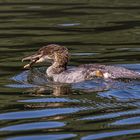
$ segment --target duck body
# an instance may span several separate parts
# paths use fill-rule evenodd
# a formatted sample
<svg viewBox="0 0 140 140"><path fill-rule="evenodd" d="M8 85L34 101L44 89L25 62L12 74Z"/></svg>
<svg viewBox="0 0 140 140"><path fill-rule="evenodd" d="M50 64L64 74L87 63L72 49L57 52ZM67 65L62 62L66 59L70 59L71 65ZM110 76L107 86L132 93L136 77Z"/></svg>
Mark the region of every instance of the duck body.
<svg viewBox="0 0 140 140"><path fill-rule="evenodd" d="M46 74L50 80L51 79L53 82L64 83L74 83L81 82L87 80L91 80L95 78L96 77L98 77L106 79L118 79L122 78L135 79L140 79L140 73L135 71L131 70L121 67L105 65L97 64L86 64L71 68L67 68L67 64L69 59L69 56L68 49L62 46L51 44L52 45L48 45L42 48L35 54L31 56L24 58L23 61L26 60L30 60L30 63L24 66L26 69L27 67L29 68L35 63L45 62L49 60L52 60L52 65L46 69Z"/></svg>
<svg viewBox="0 0 140 140"><path fill-rule="evenodd" d="M63 83L74 83L81 82L87 80L91 80L98 77L100 78L109 79L124 79L122 78L129 79L135 79L139 78L140 80L140 73L130 70L127 69L122 67L111 66L107 65L93 64L86 64L78 67L70 68L58 74L54 74L51 76L50 76L54 82Z"/></svg>
<svg viewBox="0 0 140 140"><path fill-rule="evenodd" d="M49 77L51 77L54 82L65 83L75 83L87 80L89 80L93 79L96 75L97 73L98 75L98 71L95 71L97 72L90 70L92 69L88 69L85 67L72 67L74 68L70 68L62 72L57 74L53 74L50 76L49 75L49 72L48 75Z"/></svg>

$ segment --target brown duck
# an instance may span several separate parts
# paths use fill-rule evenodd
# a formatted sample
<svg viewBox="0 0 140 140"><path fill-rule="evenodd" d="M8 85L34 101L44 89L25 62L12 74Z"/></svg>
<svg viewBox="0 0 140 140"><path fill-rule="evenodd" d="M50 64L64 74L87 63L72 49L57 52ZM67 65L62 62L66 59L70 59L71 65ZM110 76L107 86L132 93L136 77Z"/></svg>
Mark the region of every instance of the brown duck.
<svg viewBox="0 0 140 140"><path fill-rule="evenodd" d="M25 68L29 68L33 66L34 64L44 62L48 62L48 60L51 60L52 61L52 65L51 66L47 68L46 72L47 76L55 82L64 83L74 83L83 81L88 80L94 79L96 77L101 77L105 79L118 79L122 78L135 79L137 78L140 79L140 73L135 71L131 70L121 67L111 66L107 65L95 64L87 64L81 65L77 67L71 68L68 69L67 66L69 58L69 55L68 50L66 47L54 44L50 44L41 48L37 53L28 57L23 58L22 61L28 60L31 62L23 67Z"/></svg>

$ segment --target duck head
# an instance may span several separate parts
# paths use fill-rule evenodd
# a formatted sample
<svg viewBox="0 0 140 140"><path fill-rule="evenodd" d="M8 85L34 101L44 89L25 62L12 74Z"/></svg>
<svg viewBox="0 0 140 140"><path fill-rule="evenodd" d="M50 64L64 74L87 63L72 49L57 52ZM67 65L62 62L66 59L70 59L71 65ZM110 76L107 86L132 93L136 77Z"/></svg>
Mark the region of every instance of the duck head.
<svg viewBox="0 0 140 140"><path fill-rule="evenodd" d="M48 60L51 60L53 64L60 66L62 66L66 68L69 58L69 56L68 49L66 47L54 44L50 44L50 45L45 46L41 48L37 51L38 52L30 56L23 58L22 61L30 61L29 64L25 65L24 68L30 68L35 64L37 63L48 62Z"/></svg>

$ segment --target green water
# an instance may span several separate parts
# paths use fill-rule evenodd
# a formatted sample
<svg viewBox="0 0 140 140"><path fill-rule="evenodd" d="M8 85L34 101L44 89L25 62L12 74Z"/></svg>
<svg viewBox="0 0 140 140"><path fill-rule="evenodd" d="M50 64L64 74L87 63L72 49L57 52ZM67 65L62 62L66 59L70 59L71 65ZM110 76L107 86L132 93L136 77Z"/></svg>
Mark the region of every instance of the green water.
<svg viewBox="0 0 140 140"><path fill-rule="evenodd" d="M43 46L52 43L66 46L71 53L70 66L75 66L88 63L97 63L123 66L140 72L140 63L139 65L140 55L140 2L136 0L68 0L64 1L60 0L21 0L0 0L0 139L5 140L48 140L72 139L76 140L80 139L84 140L107 139L118 139L122 140L131 139L137 140L140 139L140 83L138 80L126 81L116 81L108 84L104 81L90 81L74 84L70 86L49 84L40 77L34 78L31 84L27 83L27 75L31 72L23 70L24 63L20 62L22 58L33 53ZM40 65L35 70L45 68Z"/></svg>

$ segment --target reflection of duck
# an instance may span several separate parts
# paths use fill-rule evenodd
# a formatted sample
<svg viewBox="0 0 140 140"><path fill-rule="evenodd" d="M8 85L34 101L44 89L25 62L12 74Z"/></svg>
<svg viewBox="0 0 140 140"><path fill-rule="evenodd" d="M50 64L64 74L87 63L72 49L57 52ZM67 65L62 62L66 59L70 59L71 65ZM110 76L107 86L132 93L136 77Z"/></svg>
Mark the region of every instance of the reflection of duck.
<svg viewBox="0 0 140 140"><path fill-rule="evenodd" d="M23 61L26 60L30 60L30 63L24 66L24 68L30 68L33 64L43 62L45 62L49 60L52 60L52 64L46 71L47 76L55 82L66 83L72 83L81 82L81 81L94 79L94 77L101 77L107 79L129 78L133 79L136 78L140 78L140 73L121 67L111 66L102 65L98 64L88 64L82 65L78 67L67 69L67 65L69 58L69 56L68 49L62 46L57 45L53 44L51 44L41 48L36 54L30 56L23 59Z"/></svg>

